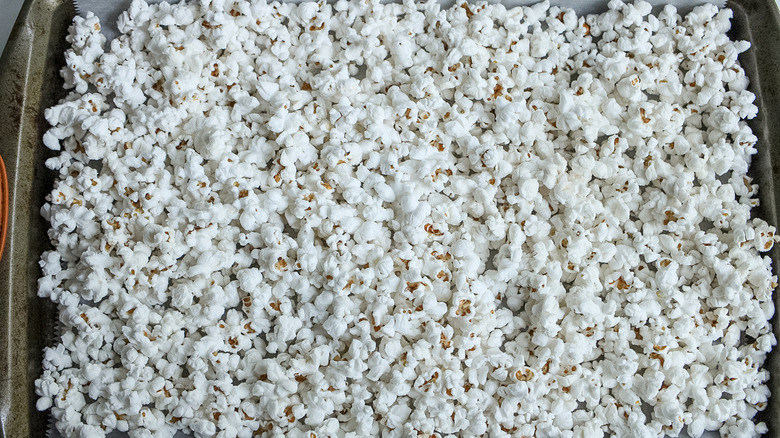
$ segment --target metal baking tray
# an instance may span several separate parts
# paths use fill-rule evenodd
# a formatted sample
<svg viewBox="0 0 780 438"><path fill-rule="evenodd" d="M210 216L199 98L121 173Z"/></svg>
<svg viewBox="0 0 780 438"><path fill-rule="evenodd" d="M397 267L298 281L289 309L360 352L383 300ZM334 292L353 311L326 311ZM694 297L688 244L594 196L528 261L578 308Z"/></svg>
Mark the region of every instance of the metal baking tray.
<svg viewBox="0 0 780 438"><path fill-rule="evenodd" d="M48 247L47 224L39 213L55 177L42 163L54 154L42 145L42 136L47 127L42 111L65 96L58 70L64 65L65 35L75 12L71 0L27 0L0 60L0 154L7 164L10 189L10 219L5 253L0 264L0 437L44 437L48 428L49 414L35 410L34 382L41 372L42 349L53 332L56 310L51 302L37 297L38 260L42 251ZM777 227L780 191L774 188L775 180L780 177L780 14L774 0L730 0L726 5L734 10L731 38L750 41L754 47L739 58L751 80L750 88L757 96L760 115L750 123L759 140L751 172L760 187L760 207L753 212ZM771 398L767 410L759 414L759 419L767 422L770 428L769 436L780 436L780 395ZM780 394L780 353L773 351L766 365L773 377L769 383L773 394ZM780 263L780 244L771 251L776 274ZM779 318L772 320L775 333L780 334Z"/></svg>

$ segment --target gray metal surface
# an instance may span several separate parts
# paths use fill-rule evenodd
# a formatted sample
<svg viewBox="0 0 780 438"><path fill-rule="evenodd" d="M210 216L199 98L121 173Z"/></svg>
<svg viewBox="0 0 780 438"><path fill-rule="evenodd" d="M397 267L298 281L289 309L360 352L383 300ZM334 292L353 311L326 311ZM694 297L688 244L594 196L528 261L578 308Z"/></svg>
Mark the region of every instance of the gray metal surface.
<svg viewBox="0 0 780 438"><path fill-rule="evenodd" d="M0 20L0 54L2 54L19 12L25 0L0 0Z"/></svg>
<svg viewBox="0 0 780 438"><path fill-rule="evenodd" d="M44 437L49 423L48 415L35 411L34 381L40 373L42 349L54 327L54 309L50 301L37 298L36 285L39 274L38 259L47 244L46 231L48 226L39 214L46 193L51 187L54 175L42 165L51 154L42 144L41 137L47 127L41 111L65 96L58 73L64 63L65 35L75 10L71 0L27 0L21 12L17 28L0 60L0 137L0 153L6 161L11 191L9 235L4 256L0 262L0 437ZM780 14L774 0L732 0L727 3L736 12L731 37L751 41L754 47L740 59L751 79L751 90L758 95L759 117L750 124L759 138L758 151L751 172L760 186L761 205L756 214L777 226L780 190L776 191L773 183L780 175L780 64ZM771 426L769 436L780 436L780 396L771 399L767 410L759 416ZM774 377L770 382L773 394L780 394L780 358L775 350L770 355L767 366ZM780 263L780 244L772 250L775 273ZM775 332L780 334L779 318L773 320ZM534 1L514 0L510 4Z"/></svg>
<svg viewBox="0 0 780 438"><path fill-rule="evenodd" d="M46 193L54 178L46 170L42 162L50 155L42 145L41 138L45 125L41 110L64 96L58 71L64 63L65 35L74 13L70 0L27 0L21 11L18 24L0 61L0 128L0 153L7 164L10 190L9 226L4 257L0 263L0 423L6 437L44 437L49 417L34 410L35 397L33 384L36 374L40 373L42 352L47 332L53 329L53 310L50 304L37 298L36 285L39 273L37 260L44 248L47 225L39 214Z"/></svg>

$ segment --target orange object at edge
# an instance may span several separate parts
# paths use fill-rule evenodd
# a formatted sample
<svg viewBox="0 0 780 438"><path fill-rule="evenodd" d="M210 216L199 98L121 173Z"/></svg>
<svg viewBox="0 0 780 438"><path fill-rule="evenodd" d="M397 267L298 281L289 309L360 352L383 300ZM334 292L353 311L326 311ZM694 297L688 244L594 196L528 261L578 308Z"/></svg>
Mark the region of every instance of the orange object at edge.
<svg viewBox="0 0 780 438"><path fill-rule="evenodd" d="M9 192L7 176L5 165L1 156L0 158L0 260L2 260L3 251L4 249L7 231L8 223L9 197Z"/></svg>

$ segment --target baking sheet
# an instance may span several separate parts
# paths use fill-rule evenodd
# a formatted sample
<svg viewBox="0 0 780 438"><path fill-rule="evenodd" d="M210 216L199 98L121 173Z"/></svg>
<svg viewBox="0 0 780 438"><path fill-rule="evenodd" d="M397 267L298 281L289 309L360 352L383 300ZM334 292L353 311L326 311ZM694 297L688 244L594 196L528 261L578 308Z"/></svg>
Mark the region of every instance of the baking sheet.
<svg viewBox="0 0 780 438"><path fill-rule="evenodd" d="M48 415L35 410L34 380L40 375L42 351L48 333L52 333L55 310L50 301L37 298L38 258L48 244L46 233L48 225L38 214L55 176L43 166L44 160L54 154L42 145L41 138L47 127L42 111L66 95L57 71L64 64L65 36L75 10L70 0L26 0L17 27L9 41L0 64L0 153L6 162L11 190L9 234L5 254L0 264L0 437L44 437L48 426ZM776 227L780 192L774 190L774 181L780 174L780 123L775 122L780 114L780 14L773 0L732 0L726 5L735 11L731 38L751 41L754 47L740 58L751 79L751 89L757 96L759 116L750 123L759 142L751 173L760 187L761 206L753 211ZM772 397L767 410L758 416L770 426L769 436L780 434L780 398ZM773 376L769 383L773 393L780 393L780 359L776 350L770 354L767 366ZM771 251L776 274L780 263L780 244ZM570 2L580 9L595 1ZM513 0L506 4L535 3L531 0ZM775 333L780 333L777 317L773 322Z"/></svg>

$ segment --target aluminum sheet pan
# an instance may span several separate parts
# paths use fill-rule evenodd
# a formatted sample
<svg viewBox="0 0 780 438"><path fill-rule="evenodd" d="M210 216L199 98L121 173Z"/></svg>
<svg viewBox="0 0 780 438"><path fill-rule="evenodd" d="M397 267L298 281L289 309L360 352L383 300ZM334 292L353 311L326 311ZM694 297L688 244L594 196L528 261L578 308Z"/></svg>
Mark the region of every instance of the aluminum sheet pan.
<svg viewBox="0 0 780 438"><path fill-rule="evenodd" d="M47 127L42 111L65 96L59 71L64 64L65 36L75 10L70 0L27 0L0 61L0 153L7 164L10 188L10 211L9 236L0 266L0 437L44 437L48 428L48 414L35 410L34 382L41 370L42 348L52 336L56 314L53 304L37 297L38 259L48 244L47 232L48 226L39 213L46 194L52 187L54 176L42 163L53 154L44 147L41 138ZM753 212L777 227L780 192L774 189L775 180L780 178L780 14L774 0L729 0L727 6L735 10L731 38L749 40L754 47L740 58L751 80L751 89L757 96L759 116L750 123L759 140L751 172L760 187L761 206ZM767 422L770 428L769 436L780 436L780 355L773 350L766 365L773 376L769 383L773 394L767 410L759 414L759 419ZM776 274L780 263L780 244L771 251ZM778 317L773 319L774 333L780 333Z"/></svg>

